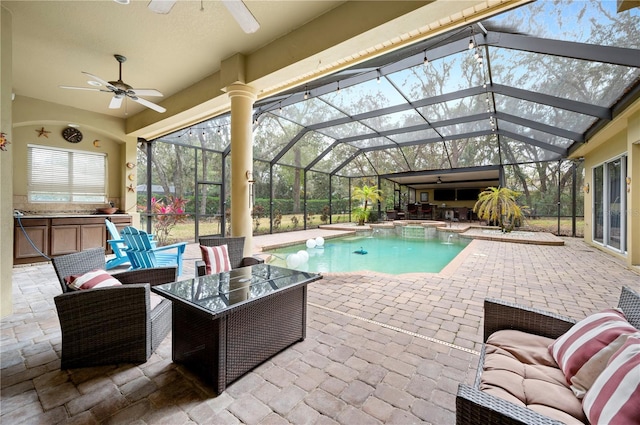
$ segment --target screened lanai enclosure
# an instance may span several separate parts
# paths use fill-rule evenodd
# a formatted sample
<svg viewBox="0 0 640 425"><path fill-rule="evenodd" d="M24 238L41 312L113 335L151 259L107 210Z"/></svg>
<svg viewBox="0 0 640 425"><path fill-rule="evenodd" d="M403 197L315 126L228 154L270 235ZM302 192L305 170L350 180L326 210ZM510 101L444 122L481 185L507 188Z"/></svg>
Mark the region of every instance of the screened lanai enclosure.
<svg viewBox="0 0 640 425"><path fill-rule="evenodd" d="M637 8L617 13L615 1L534 2L367 61L277 95L257 101L254 106L252 203L255 234L286 231L354 221L351 212L361 204L353 200L354 187L378 185L384 199L374 206L370 221L387 219L387 211L404 212L416 203L427 204L443 214L434 218L447 219L447 207L462 206L472 207L480 190L490 186L505 186L523 193L519 199L531 220L544 218L573 220L572 234L576 234L575 222L583 216L583 168L580 158L571 158L571 153L628 106L640 94L640 14ZM139 142L139 167L138 196L143 218L154 228L180 223L188 230L172 235L173 239L194 240L198 235L228 232L230 216L230 115L222 115L153 140ZM172 198L185 200L183 211L170 209Z"/></svg>

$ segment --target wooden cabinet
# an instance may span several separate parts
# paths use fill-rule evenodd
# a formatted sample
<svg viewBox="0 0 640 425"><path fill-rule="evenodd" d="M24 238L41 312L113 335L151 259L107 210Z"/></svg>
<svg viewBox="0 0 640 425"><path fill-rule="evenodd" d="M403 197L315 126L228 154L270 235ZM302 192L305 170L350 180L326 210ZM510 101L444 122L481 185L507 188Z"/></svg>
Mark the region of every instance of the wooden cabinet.
<svg viewBox="0 0 640 425"><path fill-rule="evenodd" d="M14 243L14 263L24 263L36 261L40 258L44 261L45 260L37 250L41 251L44 255L49 255L49 219L35 219L21 220L21 224L16 218L15 222ZM33 244L31 244L25 235L25 233Z"/></svg>
<svg viewBox="0 0 640 425"><path fill-rule="evenodd" d="M71 217L69 218L57 218L51 219L51 256L62 255L98 247L106 248L106 229L104 217Z"/></svg>
<svg viewBox="0 0 640 425"><path fill-rule="evenodd" d="M80 225L58 225L51 228L51 250L50 255L54 256L67 254L81 251L80 246Z"/></svg>
<svg viewBox="0 0 640 425"><path fill-rule="evenodd" d="M14 264L22 264L48 260L37 252L29 242L25 234L30 238L35 246L45 255L50 257L77 252L91 248L101 247L107 251L108 246L107 242L108 236L105 224L105 218L115 223L119 230L131 224L133 219L128 215L99 215L93 216L49 217L39 217L35 218L21 217L22 228L19 221L15 218L14 239Z"/></svg>

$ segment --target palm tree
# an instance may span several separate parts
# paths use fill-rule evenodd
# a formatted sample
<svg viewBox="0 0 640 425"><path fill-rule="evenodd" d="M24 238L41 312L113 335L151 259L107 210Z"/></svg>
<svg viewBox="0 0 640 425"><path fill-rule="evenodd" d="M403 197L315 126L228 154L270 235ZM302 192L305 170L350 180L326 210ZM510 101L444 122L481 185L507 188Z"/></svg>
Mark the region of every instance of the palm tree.
<svg viewBox="0 0 640 425"><path fill-rule="evenodd" d="M354 187L352 198L356 200L365 202L362 208L364 215L365 219L368 215L366 214L368 206L369 201L373 202L382 201L383 199L382 191L377 188L377 185L371 186L364 185L361 187ZM364 218L358 220L360 224L364 224Z"/></svg>
<svg viewBox="0 0 640 425"><path fill-rule="evenodd" d="M522 207L517 204L516 199L521 195L519 192L503 187L490 187L479 194L478 199L473 209L477 214L479 218L491 222L497 222L503 232L510 232L517 222L521 222L524 218L522 209L527 207Z"/></svg>

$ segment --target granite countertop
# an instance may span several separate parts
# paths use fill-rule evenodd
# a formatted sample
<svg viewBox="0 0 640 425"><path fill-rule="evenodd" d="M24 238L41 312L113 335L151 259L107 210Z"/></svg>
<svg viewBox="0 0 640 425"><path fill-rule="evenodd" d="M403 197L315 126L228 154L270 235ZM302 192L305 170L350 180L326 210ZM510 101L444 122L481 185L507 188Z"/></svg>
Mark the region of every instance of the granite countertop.
<svg viewBox="0 0 640 425"><path fill-rule="evenodd" d="M92 218L99 217L122 216L126 216L129 214L123 213L106 214L92 213L36 213L34 214L26 213L19 218L24 219L36 219L59 218Z"/></svg>

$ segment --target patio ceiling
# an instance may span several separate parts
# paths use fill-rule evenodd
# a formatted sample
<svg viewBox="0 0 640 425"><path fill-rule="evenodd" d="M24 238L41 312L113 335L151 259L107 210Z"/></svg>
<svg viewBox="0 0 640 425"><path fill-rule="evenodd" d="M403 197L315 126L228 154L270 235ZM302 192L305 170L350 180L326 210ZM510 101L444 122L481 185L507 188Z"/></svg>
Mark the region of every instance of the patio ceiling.
<svg viewBox="0 0 640 425"><path fill-rule="evenodd" d="M618 14L615 2L537 2L421 42L259 102L255 105L254 158L271 163L347 177L383 175L392 179L424 176L412 182L428 184L442 170L458 170L564 159L640 95L640 14L638 7ZM199 146L216 151L229 151L229 115L224 115L163 137L162 141ZM471 175L460 180L477 180Z"/></svg>

